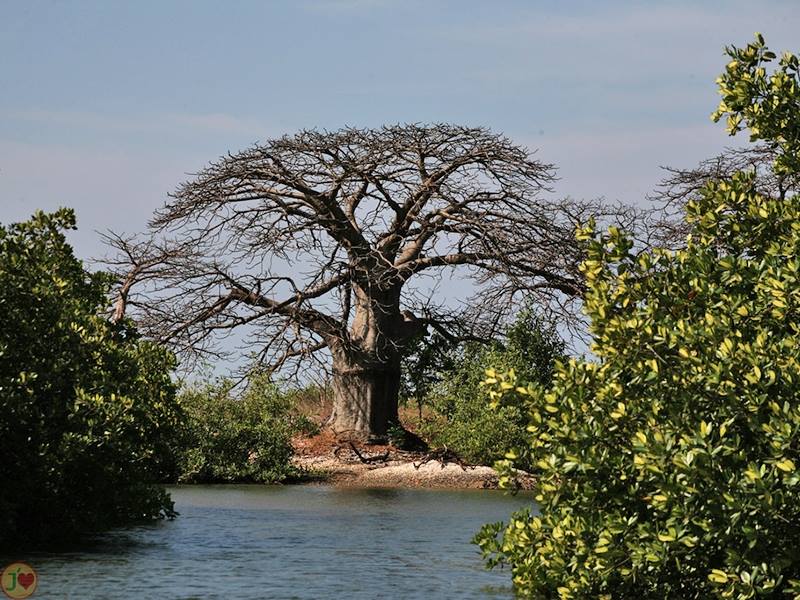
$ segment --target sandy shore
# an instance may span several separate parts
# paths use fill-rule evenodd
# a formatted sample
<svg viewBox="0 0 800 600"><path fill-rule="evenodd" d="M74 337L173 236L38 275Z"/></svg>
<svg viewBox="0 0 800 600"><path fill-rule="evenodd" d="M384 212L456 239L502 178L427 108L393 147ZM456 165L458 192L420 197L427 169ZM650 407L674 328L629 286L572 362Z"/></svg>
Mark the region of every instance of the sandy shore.
<svg viewBox="0 0 800 600"><path fill-rule="evenodd" d="M397 449L391 446L359 445L354 449L348 443L338 441L327 435L323 434L315 437L295 440L295 455L292 462L310 475L308 483L322 483L353 487L387 487L493 489L498 487L498 477L493 468L486 466L471 466L448 460L439 460L424 452L410 452ZM531 489L533 483L530 477L520 475L520 481L523 488Z"/></svg>
<svg viewBox="0 0 800 600"><path fill-rule="evenodd" d="M493 468L482 466L472 466L462 467L453 463L444 464L434 459L422 465L413 461L390 460L376 464L368 464L346 461L333 457L318 457L295 457L294 464L315 475L310 482L320 482L344 486L359 487L419 487L442 488L477 488L481 489L497 487L497 476Z"/></svg>

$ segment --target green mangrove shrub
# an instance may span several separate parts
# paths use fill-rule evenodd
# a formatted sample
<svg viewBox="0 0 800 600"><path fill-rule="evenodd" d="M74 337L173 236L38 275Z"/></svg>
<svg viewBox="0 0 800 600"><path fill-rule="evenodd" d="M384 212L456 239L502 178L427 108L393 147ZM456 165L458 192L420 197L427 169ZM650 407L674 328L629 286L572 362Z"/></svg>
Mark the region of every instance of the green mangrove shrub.
<svg viewBox="0 0 800 600"><path fill-rule="evenodd" d="M3 320L0 337L0 544L14 545L69 537L135 521L174 516L173 506L164 490L151 484L162 480L170 467L170 448L181 417L170 375L175 361L166 350L140 339L130 322L113 324L100 314L106 309L110 278L102 273L89 273L73 254L63 231L76 228L74 211L63 209L49 215L38 211L30 221L0 227L0 310Z"/></svg>
<svg viewBox="0 0 800 600"><path fill-rule="evenodd" d="M687 204L685 217L694 230L684 251L635 253L627 236L613 228L600 236L589 226L578 233L587 244L585 304L595 342L596 361L572 360L558 366L553 386L520 386L512 375L495 374L485 382L495 402L525 402L530 413L527 459L539 480L538 500L542 514L516 513L507 524L487 525L475 538L492 564L509 563L520 594L535 598L592 598L693 599L800 598L800 266L800 196L774 200L755 193L752 173L739 173L729 181L708 183L700 198ZM775 74L767 74L764 64L775 58L759 37L749 47L727 49L732 59L719 81L723 100L714 119L727 115L730 132L746 124L753 138L773 143L784 155L776 168L796 168L800 149L800 99L797 57L784 55ZM519 458L513 451L499 466L506 472Z"/></svg>
<svg viewBox="0 0 800 600"><path fill-rule="evenodd" d="M250 379L242 396L234 395L231 382L227 380L187 387L180 395L181 404L187 415L184 432L180 444L178 481L195 483L240 482L276 483L298 473L291 465L292 450L291 439L295 433L312 433L317 426L296 410L295 393L283 391L264 376L256 375Z"/></svg>

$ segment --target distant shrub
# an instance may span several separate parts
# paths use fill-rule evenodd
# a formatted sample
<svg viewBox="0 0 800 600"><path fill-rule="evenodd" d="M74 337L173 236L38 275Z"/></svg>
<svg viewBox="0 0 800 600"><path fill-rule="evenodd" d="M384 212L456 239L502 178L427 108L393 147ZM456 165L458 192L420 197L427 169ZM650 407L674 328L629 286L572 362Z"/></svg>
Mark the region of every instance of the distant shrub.
<svg viewBox="0 0 800 600"><path fill-rule="evenodd" d="M283 393L287 395L291 405L290 416L294 428L300 433L306 435L314 435L320 432L320 424L326 421L332 410L332 390L324 385L316 383L309 383L301 387L283 388Z"/></svg>
<svg viewBox="0 0 800 600"><path fill-rule="evenodd" d="M222 482L246 482L269 483L279 482L297 473L290 463L292 454L291 437L298 432L315 433L317 425L296 410L298 392L284 392L261 375L250 380L244 393L239 397L233 393L231 382L226 381L189 387L180 394L180 401L188 416L180 446L177 479L181 482L201 483Z"/></svg>
<svg viewBox="0 0 800 600"><path fill-rule="evenodd" d="M507 403L502 406L492 407L487 392L481 385L487 368L514 368L520 380L548 384L552 376L555 361L564 357L565 344L552 327L547 325L530 306L521 311L514 324L507 329L505 343L489 345L468 344L451 354L451 370L446 372L439 383L431 387L427 401L445 420L431 420L422 430L434 445L446 446L471 463L491 465L496 460L502 458L509 449L524 446L527 440L525 429L529 421L523 406Z"/></svg>

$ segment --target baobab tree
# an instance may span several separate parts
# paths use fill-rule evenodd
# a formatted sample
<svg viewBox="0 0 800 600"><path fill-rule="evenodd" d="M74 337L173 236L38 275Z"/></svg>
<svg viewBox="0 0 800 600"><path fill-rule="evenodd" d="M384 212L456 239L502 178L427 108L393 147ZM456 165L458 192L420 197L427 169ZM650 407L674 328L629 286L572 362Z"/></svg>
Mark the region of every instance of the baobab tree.
<svg viewBox="0 0 800 600"><path fill-rule="evenodd" d="M574 238L574 227L591 215L605 214L630 223L634 213L600 203L545 199L554 175L553 166L537 161L529 151L486 129L441 125L405 125L363 130L350 128L334 132L304 131L225 156L182 184L152 220L148 236L137 238L111 237L111 242L121 250L116 262L122 284L115 314L119 319L128 309L148 333L184 353L218 353L220 338L240 327L247 330L246 344L269 369L296 367L314 360L331 370L334 399L330 424L336 432L381 437L396 419L401 357L405 343L430 327L445 336L483 338L490 336L516 292L535 293L543 303L563 303L582 294L583 285L578 267L582 251ZM449 269L471 279L476 296L465 311L442 300L442 286L437 286Z"/></svg>

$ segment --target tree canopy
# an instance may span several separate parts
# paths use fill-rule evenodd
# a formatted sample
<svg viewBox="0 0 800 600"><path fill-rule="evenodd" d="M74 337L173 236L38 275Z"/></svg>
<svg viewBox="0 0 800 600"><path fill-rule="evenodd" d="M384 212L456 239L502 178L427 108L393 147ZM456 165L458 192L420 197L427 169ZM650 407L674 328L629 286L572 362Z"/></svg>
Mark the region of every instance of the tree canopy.
<svg viewBox="0 0 800 600"><path fill-rule="evenodd" d="M218 160L178 188L171 201L154 216L149 238L111 238L121 252L117 265L122 283L117 313L133 306L136 319L149 334L185 353L219 353L218 341L234 329L247 328L246 347L257 352L259 362L271 368L308 365L311 358L321 356L316 365L333 369L337 403L333 421L340 429L377 432L395 418L400 375L399 359L405 344L429 327L450 338L488 339L498 327L519 291L535 295L543 305L561 308L583 292L583 278L578 268L583 249L573 236L575 225L592 215L631 224L636 212L598 202L547 199L545 194L555 175L552 167L535 159L527 149L485 129L444 125L405 125L329 132L307 131L273 140ZM448 273L456 269L471 278L478 293L467 305L446 292Z"/></svg>

